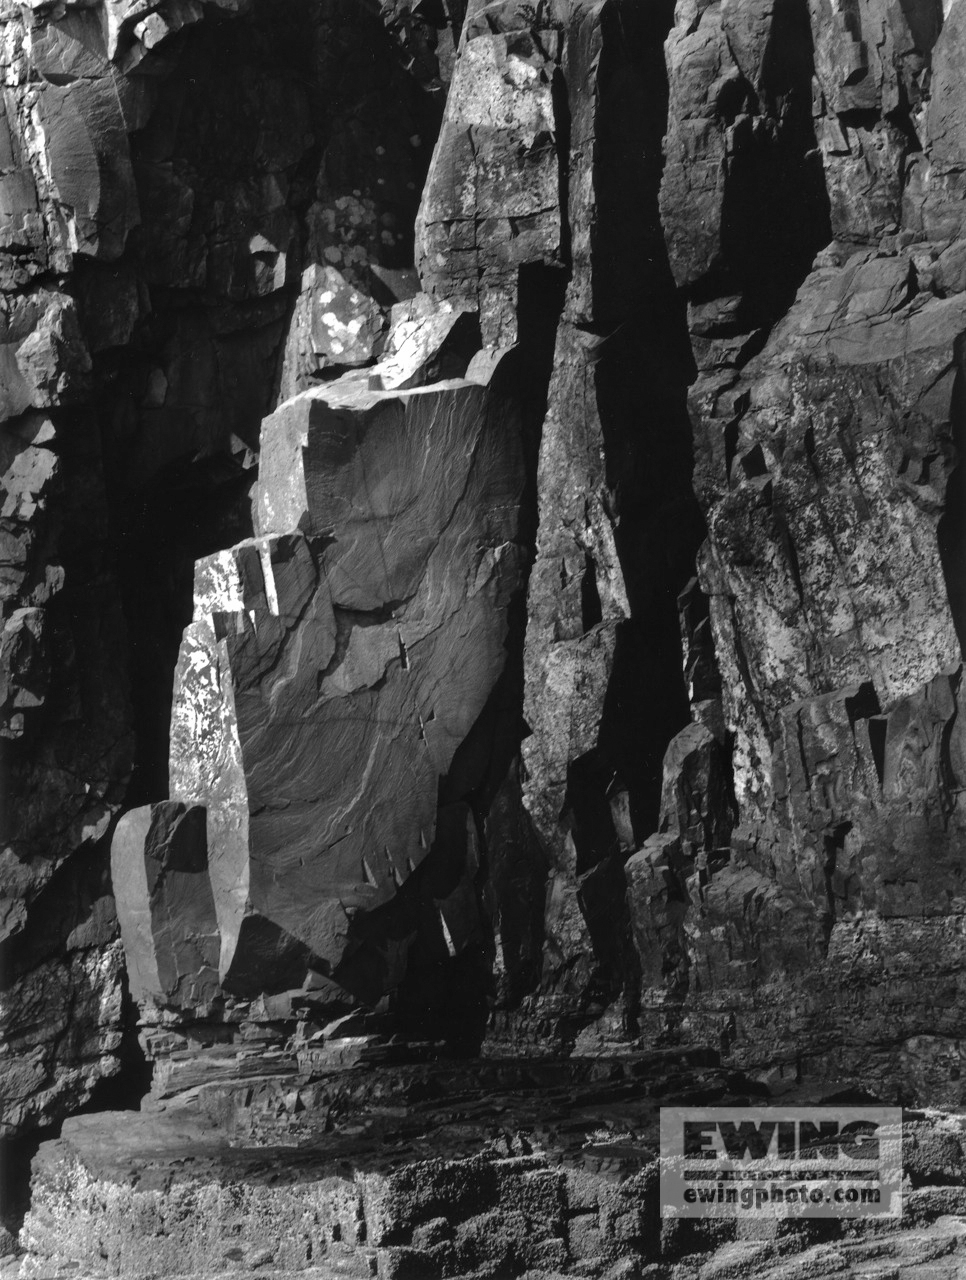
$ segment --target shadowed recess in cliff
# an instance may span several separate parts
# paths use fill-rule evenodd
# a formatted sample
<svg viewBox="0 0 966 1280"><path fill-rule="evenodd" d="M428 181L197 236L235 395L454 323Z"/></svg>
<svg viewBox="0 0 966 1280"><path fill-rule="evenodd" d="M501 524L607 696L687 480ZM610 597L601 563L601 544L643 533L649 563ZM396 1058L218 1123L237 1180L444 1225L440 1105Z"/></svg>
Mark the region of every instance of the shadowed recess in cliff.
<svg viewBox="0 0 966 1280"><path fill-rule="evenodd" d="M645 6L622 1L605 6L601 18L603 44L599 62L595 149L596 157L597 222L593 230L593 274L599 331L606 332L631 317L640 317L677 350L677 358L690 366L683 302L676 298L670 276L657 196L664 164L662 143L667 119L668 89L662 44L673 19L674 2L657 0ZM668 324L668 308L678 322Z"/></svg>
<svg viewBox="0 0 966 1280"><path fill-rule="evenodd" d="M741 111L722 110L731 127L729 166L721 213L722 255L731 286L717 289L723 294L735 286L743 295L747 326L772 323L787 310L817 251L831 239L829 201L812 118L813 47L807 0L777 0L771 19L771 33L761 62L758 92L741 80L745 96ZM766 124L765 113L779 123Z"/></svg>
<svg viewBox="0 0 966 1280"><path fill-rule="evenodd" d="M689 483L692 465L690 423L684 402L689 371L672 339L671 350L659 342L656 319L651 333L626 327L610 344L597 372L597 400L603 428L607 471L615 497L617 524L615 537L632 617L619 625L617 650L601 728L601 748L614 755L614 766L630 788L633 827L641 838L656 828L664 750L673 735L689 720L676 600L693 574L695 557L704 535L704 521ZM645 399L641 394L642 384L649 389Z"/></svg>
<svg viewBox="0 0 966 1280"><path fill-rule="evenodd" d="M704 522L691 486L693 458L686 392L695 375L684 302L671 277L658 203L668 99L663 43L673 17L673 4L662 3L645 8L619 3L607 8L602 18L604 41L600 64L596 179L599 195L593 278L601 299L601 327L615 330L600 345L595 373L597 405L603 434L606 484L613 497L616 544L632 619L619 625L614 665L602 718L600 750L629 791L633 829L640 840L657 827L662 758L668 742L688 718L675 601L694 571L695 556L704 534Z"/></svg>
<svg viewBox="0 0 966 1280"><path fill-rule="evenodd" d="M340 288L370 308L378 334L381 314L410 285L415 211L441 113L442 84L432 82L433 52L428 19L388 30L375 8L301 0L280 10L260 0L244 16L228 18L216 13L165 42L163 73L152 85L153 110L131 140L134 171L143 212L122 263L107 274L97 263L78 272L86 328L96 335L95 370L101 386L115 543L129 632L138 752L130 806L166 795L171 684L181 631L190 619L193 561L249 535L250 450L257 449L260 422L295 375L287 373L301 279L308 309ZM331 337L312 372L323 378L339 372L337 337ZM410 43L428 42L425 57L404 69ZM309 286L302 272L315 268L327 273Z"/></svg>
<svg viewBox="0 0 966 1280"><path fill-rule="evenodd" d="M956 359L957 369L953 389L950 414L955 460L955 464L947 482L945 500L945 508L937 529L937 540L948 596L949 604L961 650L966 656L966 387L964 383L964 356L966 352L966 341L961 337L956 344Z"/></svg>

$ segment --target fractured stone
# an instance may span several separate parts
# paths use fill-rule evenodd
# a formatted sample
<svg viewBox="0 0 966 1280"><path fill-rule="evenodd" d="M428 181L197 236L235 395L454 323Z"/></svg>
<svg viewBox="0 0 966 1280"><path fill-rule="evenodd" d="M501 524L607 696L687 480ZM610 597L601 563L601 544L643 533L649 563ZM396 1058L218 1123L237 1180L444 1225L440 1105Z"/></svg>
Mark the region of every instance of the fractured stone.
<svg viewBox="0 0 966 1280"><path fill-rule="evenodd" d="M505 667L508 606L521 583L523 555L518 539L524 468L512 409L495 388L459 380L404 394L373 392L351 377L291 400L264 423L260 480L255 505L259 537L197 563L194 618L181 647L171 731L171 795L207 806L210 872L221 937L221 979L236 994L301 985L309 966L334 974L353 950L351 918L389 904L435 843L439 781L465 795L476 783L483 760L463 750ZM460 949L476 917L462 889L450 889L438 908L453 947ZM401 976L388 956L378 981L389 985Z"/></svg>

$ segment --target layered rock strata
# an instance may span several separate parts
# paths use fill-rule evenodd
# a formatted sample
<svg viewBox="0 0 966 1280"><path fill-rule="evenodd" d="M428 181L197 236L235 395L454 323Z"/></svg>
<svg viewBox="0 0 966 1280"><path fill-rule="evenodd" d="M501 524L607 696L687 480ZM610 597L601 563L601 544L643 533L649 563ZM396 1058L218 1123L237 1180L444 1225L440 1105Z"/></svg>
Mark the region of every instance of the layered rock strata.
<svg viewBox="0 0 966 1280"><path fill-rule="evenodd" d="M313 1084L284 1079L202 1087L195 1104L129 1116L113 1113L69 1119L59 1140L43 1144L34 1169L34 1202L21 1236L29 1251L20 1267L22 1277L57 1274L65 1264L92 1276L273 1275L379 1277L590 1277L611 1280L642 1273L657 1280L738 1276L881 1277L899 1274L912 1280L956 1280L966 1251L966 1174L961 1121L934 1113L908 1113L904 1129L904 1198L901 1218L757 1222L718 1219L661 1221L657 1161L659 1106L694 1096L739 1102L742 1079L714 1068L713 1054L663 1052L634 1059L547 1065L516 1062L336 1074ZM252 1138L262 1121L275 1126L276 1142L265 1147ZM288 1147L276 1145L281 1121Z"/></svg>

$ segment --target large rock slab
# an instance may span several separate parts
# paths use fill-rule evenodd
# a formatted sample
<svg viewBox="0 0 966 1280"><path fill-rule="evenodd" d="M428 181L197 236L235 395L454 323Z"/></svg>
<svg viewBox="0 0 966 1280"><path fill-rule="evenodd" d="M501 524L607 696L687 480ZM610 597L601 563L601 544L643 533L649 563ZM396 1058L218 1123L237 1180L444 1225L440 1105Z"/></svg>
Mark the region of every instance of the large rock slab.
<svg viewBox="0 0 966 1280"><path fill-rule="evenodd" d="M131 994L138 1003L152 998L163 1004L198 1006L212 1001L217 994L218 932L210 883L208 879L205 811L170 802L131 810L119 822L112 841L112 879L122 930Z"/></svg>
<svg viewBox="0 0 966 1280"><path fill-rule="evenodd" d="M505 671L509 605L521 587L525 559L519 536L525 476L515 411L496 387L458 380L398 395L369 391L362 378L349 378L291 400L264 423L261 471L255 506L259 537L197 563L194 620L185 633L177 674L171 738L171 796L207 806L210 874L221 937L221 981L239 995L301 985L309 968L338 976L340 963L354 951L352 919L389 904L433 847L441 789L454 800L477 786L491 749L472 732ZM400 979L406 951L387 953L375 982L387 987Z"/></svg>

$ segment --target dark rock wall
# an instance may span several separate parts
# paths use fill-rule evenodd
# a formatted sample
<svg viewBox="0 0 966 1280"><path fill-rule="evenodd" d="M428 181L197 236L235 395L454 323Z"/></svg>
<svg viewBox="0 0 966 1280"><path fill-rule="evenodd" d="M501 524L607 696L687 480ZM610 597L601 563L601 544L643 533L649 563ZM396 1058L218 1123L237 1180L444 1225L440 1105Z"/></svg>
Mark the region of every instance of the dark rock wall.
<svg viewBox="0 0 966 1280"><path fill-rule="evenodd" d="M876 1085L949 1100L959 1098L959 930L962 838L961 649L957 634L964 536L956 440L961 437L960 349L963 283L943 270L956 256L961 223L951 65L962 52L962 9L953 5L944 26L939 6L850 5L680 5L667 49L672 98L662 205L674 275L686 294L698 376L689 394L695 434L695 486L710 533L697 560L721 676L737 818L728 853L710 848L710 884L696 892L687 823L671 815L653 846L632 859L631 892L644 908L637 935L651 958L645 976L646 1026L720 1040L737 1060L792 1071L831 1067Z"/></svg>
<svg viewBox="0 0 966 1280"><path fill-rule="evenodd" d="M165 797L172 676L182 629L190 619L194 560L252 531L247 499L261 419L277 402L283 348L303 273L336 269L386 311L400 290L394 272L412 261L412 224L441 109L448 21L400 20L388 28L377 11L353 4L110 4L42 6L4 16L3 235L3 657L3 971L2 1124L4 1133L56 1118L84 1101L98 1078L118 1071L124 968L110 888L106 839L120 807Z"/></svg>
<svg viewBox="0 0 966 1280"><path fill-rule="evenodd" d="M637 1041L710 1043L750 1071L850 1073L883 1092L929 1101L960 1101L962 950L964 519L960 366L966 329L964 5L819 0L542 0L537 4L366 4L342 0L39 5L4 17L5 132L0 129L4 776L2 1125L6 1134L60 1118L120 1067L128 985L157 1078L219 1043L299 1053L338 1014L387 1018L404 1039L492 1053L593 1052Z"/></svg>

